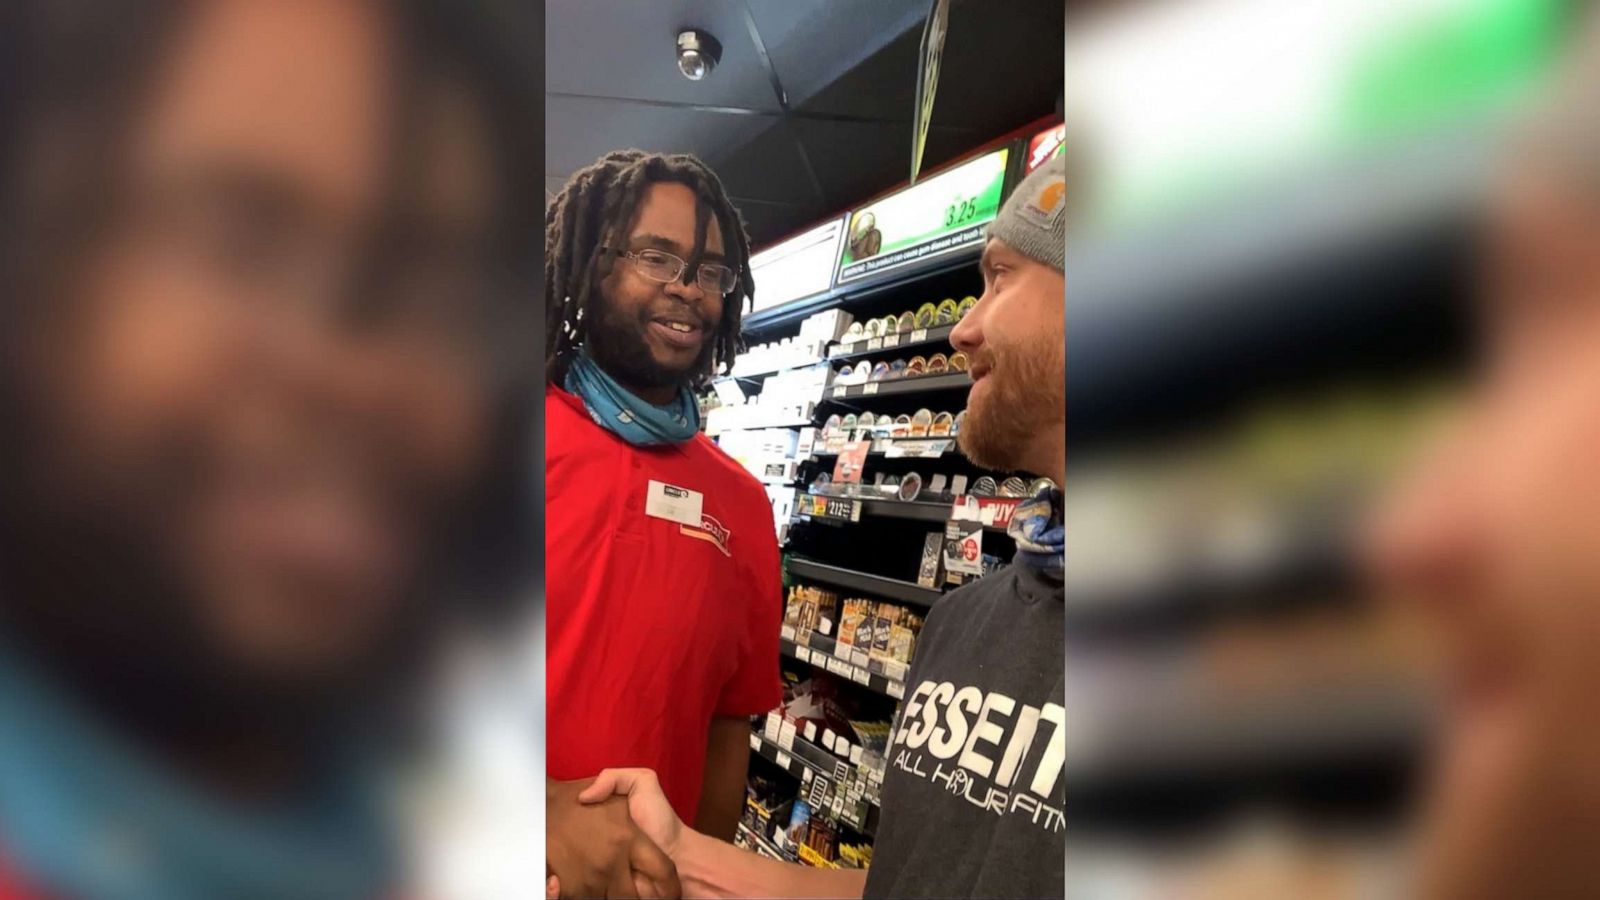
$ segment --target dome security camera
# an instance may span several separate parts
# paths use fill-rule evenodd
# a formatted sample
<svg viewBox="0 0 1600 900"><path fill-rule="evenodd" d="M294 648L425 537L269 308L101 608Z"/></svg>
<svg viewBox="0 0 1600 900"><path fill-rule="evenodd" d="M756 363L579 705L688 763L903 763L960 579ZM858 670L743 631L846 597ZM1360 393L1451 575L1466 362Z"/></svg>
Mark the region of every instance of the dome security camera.
<svg viewBox="0 0 1600 900"><path fill-rule="evenodd" d="M720 42L713 36L706 32L696 29L689 29L680 33L677 38L677 57L679 70L684 77L692 81L701 81L711 73L720 60L722 49Z"/></svg>

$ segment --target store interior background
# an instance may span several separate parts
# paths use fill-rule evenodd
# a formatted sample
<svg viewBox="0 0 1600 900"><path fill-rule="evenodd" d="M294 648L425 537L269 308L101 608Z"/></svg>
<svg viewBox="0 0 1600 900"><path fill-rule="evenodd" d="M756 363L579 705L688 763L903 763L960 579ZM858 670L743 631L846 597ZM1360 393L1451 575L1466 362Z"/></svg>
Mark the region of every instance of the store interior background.
<svg viewBox="0 0 1600 900"><path fill-rule="evenodd" d="M868 3L695 0L661 3L567 1L547 6L547 197L553 197L572 173L618 147L695 154L715 169L750 233L757 291L743 322L748 351L705 397L707 433L765 483L785 555L786 616L781 640L787 697L783 707L753 721L747 802L737 841L758 853L819 866L869 866L887 736L924 614L949 586L944 570L918 571L950 516L955 478L994 477L991 493L1016 473L983 472L953 450L952 431L970 383L963 371L945 368L957 303L983 292L977 265L985 213L968 224L973 241L921 263L835 285L843 217L903 188L909 180L918 65L928 0L878 0ZM943 211L948 190L929 180L957 165L983 157L980 192L994 202L1021 177L1023 148L1036 133L1060 131L1065 10L1059 0L953 1L919 183L931 186ZM835 241L807 268L823 272L821 290L785 284L784 251L762 252L831 221ZM676 70L673 39L685 27L710 32L722 45L721 63L702 81L689 81ZM911 420L921 412L920 436L943 435L937 458L893 458L890 419ZM840 470L840 442L873 439L866 415L876 417L879 442L865 458L859 491L828 485ZM848 366L886 366L909 363L905 377L873 384L834 380ZM984 529L983 552L997 562L1014 549L1001 522ZM888 346L869 346L862 325L907 321ZM910 325L915 311L947 301L947 318ZM834 516L804 504L839 498L846 513ZM911 231L950 229L938 211ZM606 35L607 53L574 36ZM1029 481L1007 484L1014 505ZM936 355L938 375L915 378ZM915 471L923 489L898 488Z"/></svg>
<svg viewBox="0 0 1600 900"><path fill-rule="evenodd" d="M1561 0L1343 0L1303 5L1263 0L1086 3L956 0L924 166L932 171L1020 128L1064 120L1074 182L1069 244L1067 554L1069 881L1093 896L1376 896L1404 878L1409 801L1430 719L1424 647L1407 625L1369 597L1355 565L1364 514L1423 435L1452 408L1471 360L1472 221L1486 192L1495 141L1552 66L1577 5ZM627 146L695 152L717 169L749 225L756 251L905 183L923 3L633 3L570 1L549 6L548 191L605 150ZM904 582L929 522L896 522L883 503L854 527L795 520L787 540L830 565ZM873 317L981 288L972 265L834 304ZM829 759L782 735L783 717L754 724L752 781L796 774L804 787ZM710 29L726 46L722 66L701 84L678 77L662 49L681 26ZM798 677L829 666L835 645L805 627L786 633L784 666ZM631 49L626 66L591 58L569 35L606 31ZM752 316L751 344L795 336L800 320L774 309ZM802 495L817 469L796 467ZM870 713L892 716L892 694Z"/></svg>

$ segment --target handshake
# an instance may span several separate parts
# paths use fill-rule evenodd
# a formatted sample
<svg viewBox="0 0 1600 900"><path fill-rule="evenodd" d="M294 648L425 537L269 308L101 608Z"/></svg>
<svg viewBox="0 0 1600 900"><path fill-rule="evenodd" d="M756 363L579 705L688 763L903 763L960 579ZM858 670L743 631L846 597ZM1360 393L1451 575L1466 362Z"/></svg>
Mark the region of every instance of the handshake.
<svg viewBox="0 0 1600 900"><path fill-rule="evenodd" d="M668 802L653 771L646 769L607 769L593 779L547 782L547 898L679 898L682 891L674 859L687 831Z"/></svg>

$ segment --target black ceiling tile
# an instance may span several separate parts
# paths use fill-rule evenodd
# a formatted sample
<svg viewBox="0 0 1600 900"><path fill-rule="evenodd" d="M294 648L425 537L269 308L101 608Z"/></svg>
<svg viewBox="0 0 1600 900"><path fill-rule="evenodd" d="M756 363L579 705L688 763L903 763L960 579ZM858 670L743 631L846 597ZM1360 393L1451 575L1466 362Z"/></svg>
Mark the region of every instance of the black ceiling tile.
<svg viewBox="0 0 1600 900"><path fill-rule="evenodd" d="M989 6L968 1L952 5L949 34L945 43L932 121L934 125L983 126L988 139L1054 113L1063 84L1065 9L1059 0L1006 0L1002 5L1008 14L1002 18L992 14Z"/></svg>
<svg viewBox="0 0 1600 900"><path fill-rule="evenodd" d="M908 174L911 131L907 124L816 121L797 121L792 124L798 131L823 187L830 212L850 207L885 189L905 180Z"/></svg>
<svg viewBox="0 0 1600 900"><path fill-rule="evenodd" d="M547 97L546 173L568 173L587 165L611 150L634 147L655 152L687 152L712 160L726 153L728 148L746 143L772 124L773 119L693 110L654 107L588 98Z"/></svg>
<svg viewBox="0 0 1600 900"><path fill-rule="evenodd" d="M750 141L714 160L714 167L730 194L742 197L816 206L821 200L807 172L795 134L790 126L780 121L774 121L771 126L757 135Z"/></svg>
<svg viewBox="0 0 1600 900"><path fill-rule="evenodd" d="M1063 78L1064 7L1060 0L966 0L953 3L942 57L931 130L956 130L980 143L1033 118L1052 113ZM798 108L812 114L877 118L909 124L914 116L922 28L920 24L886 43L876 54L805 100Z"/></svg>
<svg viewBox="0 0 1600 900"><path fill-rule="evenodd" d="M911 121L914 112L917 57L921 29L919 25L886 44L876 53L830 83L817 86L796 108L817 114Z"/></svg>
<svg viewBox="0 0 1600 900"><path fill-rule="evenodd" d="M752 247L758 249L768 246L814 222L816 217L796 208L747 202L733 201L745 223Z"/></svg>
<svg viewBox="0 0 1600 900"><path fill-rule="evenodd" d="M826 0L757 0L750 5L776 70L783 82L792 108L803 107L813 95L877 54L883 46L909 31L918 32L929 5L928 0L877 0L843 3Z"/></svg>
<svg viewBox="0 0 1600 900"><path fill-rule="evenodd" d="M693 104L740 107L774 111L780 108L748 29L742 0L557 0L546 6L546 91L555 94L578 94L651 99ZM675 40L679 31L690 26L711 32L724 47L721 62L705 80L691 83L677 69Z"/></svg>

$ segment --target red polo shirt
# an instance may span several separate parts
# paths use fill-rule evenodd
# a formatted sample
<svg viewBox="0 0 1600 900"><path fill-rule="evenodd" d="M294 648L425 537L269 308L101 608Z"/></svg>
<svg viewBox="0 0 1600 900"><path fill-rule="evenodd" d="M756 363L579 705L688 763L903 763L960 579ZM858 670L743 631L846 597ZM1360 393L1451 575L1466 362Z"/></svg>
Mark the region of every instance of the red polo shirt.
<svg viewBox="0 0 1600 900"><path fill-rule="evenodd" d="M714 716L747 716L768 711L781 703L778 644L782 612L780 562L770 505L761 484L702 434L680 445L635 448L595 423L578 397L548 386L545 399L548 772L558 781L588 777L607 767L649 767L657 772L665 794L683 822L694 823L702 785L709 725ZM646 513L651 480L702 495L699 527Z"/></svg>

